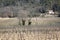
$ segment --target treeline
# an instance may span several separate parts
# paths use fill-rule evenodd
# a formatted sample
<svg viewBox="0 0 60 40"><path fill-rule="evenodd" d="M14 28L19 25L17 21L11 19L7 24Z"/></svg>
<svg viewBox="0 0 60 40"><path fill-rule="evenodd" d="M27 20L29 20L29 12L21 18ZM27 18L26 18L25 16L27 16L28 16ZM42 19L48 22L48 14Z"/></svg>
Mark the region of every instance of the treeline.
<svg viewBox="0 0 60 40"><path fill-rule="evenodd" d="M60 0L0 0L0 8L2 7L9 7L10 11L11 11L11 14L15 15L16 14L17 17L18 11L23 10L27 11L28 10L30 14L28 16L33 15L33 16L39 16L39 14L36 13L45 13L45 11L50 9L51 10L52 9L53 11L57 11L60 12ZM4 11L4 15L5 15L5 13L7 13L9 11L8 9L6 12ZM3 15L3 14L2 14L3 12L0 12L1 15ZM15 7L16 5L17 7ZM20 9L20 7L22 8ZM3 10L5 9L3 8ZM20 14L21 12L19 12ZM1 9L0 10L1 11ZM12 6L12 7L11 7ZM14 7L15 7L15 8ZM18 8L19 7L19 8ZM36 14L36 15L35 15ZM60 15L60 14L59 14ZM10 16L9 16L10 17ZM14 17L15 17L15 16Z"/></svg>
<svg viewBox="0 0 60 40"><path fill-rule="evenodd" d="M0 5L3 6L1 5L6 6L13 5L17 5L18 1L20 3L30 3L35 4L46 5L51 5L55 3L60 5L60 0L0 0Z"/></svg>
<svg viewBox="0 0 60 40"><path fill-rule="evenodd" d="M50 10L55 4L56 6L59 5L60 6L60 0L0 0L0 7L5 7L5 6L22 6L22 5L27 5L28 3L30 5L34 4L34 5L39 5L39 6L42 6L46 8L49 8ZM57 4L57 5L56 4Z"/></svg>

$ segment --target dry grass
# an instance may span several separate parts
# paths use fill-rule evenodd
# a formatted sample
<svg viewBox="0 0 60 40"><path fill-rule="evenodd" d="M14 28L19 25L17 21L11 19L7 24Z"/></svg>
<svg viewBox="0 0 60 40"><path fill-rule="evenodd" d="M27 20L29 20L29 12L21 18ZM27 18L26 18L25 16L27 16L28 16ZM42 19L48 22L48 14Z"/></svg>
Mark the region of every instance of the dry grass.
<svg viewBox="0 0 60 40"><path fill-rule="evenodd" d="M33 25L56 25L60 24L60 18L54 18L56 17L52 18L32 18L32 20L31 20Z"/></svg>
<svg viewBox="0 0 60 40"><path fill-rule="evenodd" d="M48 26L53 25L60 25L60 18L54 18L56 17L52 18L31 18L31 20L32 24L30 25L50 25ZM18 18L0 18L0 26L12 26L20 24L19 23L19 22ZM28 20L26 18L26 25L28 25ZM20 22L21 22L21 21L20 20Z"/></svg>
<svg viewBox="0 0 60 40"><path fill-rule="evenodd" d="M33 20L31 20L32 21L32 25L33 25L33 23L36 23L36 24L39 23L41 25L43 24L43 25L48 25L49 27L46 28L46 27L43 28L43 27L40 27L37 29L37 27L35 28L32 27L30 28L30 27L29 28L22 28L22 27L21 28L17 28L17 27L15 29L13 28L12 29L9 29L7 28L7 29L2 29L0 28L0 40L60 40L60 28L57 27L57 28L52 27L50 28L50 25L49 24L53 25L54 24L54 25L57 25L60 24L60 18L40 18L39 20L36 21L33 19ZM18 25L18 23L19 22L17 18L2 18L0 19L0 26L13 26L13 25ZM41 31L40 29L42 29ZM53 32L52 30L54 30ZM58 30L57 32L56 30ZM21 29L23 29L21 30ZM35 29L33 30L33 29ZM46 30L46 29L48 29ZM22 31L22 30L24 30ZM34 30L36 30L34 31ZM60 25L59 25L60 26ZM29 29L29 30L28 30ZM31 29L32 29L32 30ZM39 31L40 30L40 31Z"/></svg>
<svg viewBox="0 0 60 40"><path fill-rule="evenodd" d="M0 26L9 26L18 25L18 19L16 18L0 18Z"/></svg>
<svg viewBox="0 0 60 40"><path fill-rule="evenodd" d="M58 31L48 31L48 33L46 32L45 34L45 31L38 31L40 32L36 31L24 31L26 32L20 31L22 32L17 32L9 33L11 32L7 33L0 33L0 40L60 40L60 31L56 32Z"/></svg>

